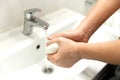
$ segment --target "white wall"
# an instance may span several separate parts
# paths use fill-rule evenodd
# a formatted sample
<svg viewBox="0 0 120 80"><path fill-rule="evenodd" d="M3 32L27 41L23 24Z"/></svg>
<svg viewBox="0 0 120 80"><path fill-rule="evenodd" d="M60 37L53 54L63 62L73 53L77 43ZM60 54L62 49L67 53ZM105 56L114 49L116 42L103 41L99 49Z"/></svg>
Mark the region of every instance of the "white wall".
<svg viewBox="0 0 120 80"><path fill-rule="evenodd" d="M75 11L81 14L86 15L94 4L96 3L96 0L66 0L66 7Z"/></svg>
<svg viewBox="0 0 120 80"><path fill-rule="evenodd" d="M5 30L10 28L11 25L11 27L16 26L22 22L22 17L23 15L22 14L23 12L21 4L19 0L0 0L0 32L1 32Z"/></svg>
<svg viewBox="0 0 120 80"><path fill-rule="evenodd" d="M2 32L14 27L19 26L17 25L23 24L24 10L31 8L39 8L43 11L39 14L42 16L49 13L54 11L60 8L64 7L64 2L65 4L64 0L0 0L0 32Z"/></svg>
<svg viewBox="0 0 120 80"><path fill-rule="evenodd" d="M59 9L65 6L64 2L65 4L65 0L22 0L24 8L24 10L31 8L39 8L43 11L39 14L44 15L54 11Z"/></svg>
<svg viewBox="0 0 120 80"><path fill-rule="evenodd" d="M42 9L42 15L45 14L49 13L60 8L61 8L65 7L75 11L77 12L85 15L89 10L95 2L97 0L23 0L24 7L25 11L27 9L36 7ZM90 3L94 3L92 4L89 5L88 3L86 6L86 2L89 1Z"/></svg>

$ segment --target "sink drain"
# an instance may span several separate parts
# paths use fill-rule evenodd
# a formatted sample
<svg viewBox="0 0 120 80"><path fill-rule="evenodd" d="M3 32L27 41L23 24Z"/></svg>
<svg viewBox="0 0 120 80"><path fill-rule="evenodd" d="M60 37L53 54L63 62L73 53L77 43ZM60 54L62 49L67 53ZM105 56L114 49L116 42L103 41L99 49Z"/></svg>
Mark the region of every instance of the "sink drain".
<svg viewBox="0 0 120 80"><path fill-rule="evenodd" d="M43 65L42 72L46 74L51 74L54 70L54 68L50 65L45 65L44 67Z"/></svg>

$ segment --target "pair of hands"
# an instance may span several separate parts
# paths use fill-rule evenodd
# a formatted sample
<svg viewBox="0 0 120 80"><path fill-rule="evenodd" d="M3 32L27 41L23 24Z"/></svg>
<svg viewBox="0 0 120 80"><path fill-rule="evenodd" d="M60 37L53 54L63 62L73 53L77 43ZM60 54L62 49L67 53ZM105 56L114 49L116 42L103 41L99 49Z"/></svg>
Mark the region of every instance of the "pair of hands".
<svg viewBox="0 0 120 80"><path fill-rule="evenodd" d="M61 33L55 34L51 36L48 37L49 41L47 44L47 46L53 43L57 43L59 46L59 48L57 52L58 53L48 54L48 59L54 64L58 66L65 67L70 67L74 65L75 63L81 59L80 54L79 52L78 54L77 46L78 42L87 42L88 40L89 39L85 38L85 36L77 30L75 30L77 29Z"/></svg>

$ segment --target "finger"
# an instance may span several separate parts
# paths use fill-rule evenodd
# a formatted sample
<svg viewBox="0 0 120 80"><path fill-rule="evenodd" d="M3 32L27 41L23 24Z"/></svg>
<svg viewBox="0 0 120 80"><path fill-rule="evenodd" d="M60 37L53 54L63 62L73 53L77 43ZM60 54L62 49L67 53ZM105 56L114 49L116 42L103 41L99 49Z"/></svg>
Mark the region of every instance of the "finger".
<svg viewBox="0 0 120 80"><path fill-rule="evenodd" d="M46 37L50 40L58 37L64 37L64 34L62 33L57 33L59 34L54 34L50 36Z"/></svg>
<svg viewBox="0 0 120 80"><path fill-rule="evenodd" d="M50 39L47 43L47 47L48 46L53 43L58 43L58 39L56 38L51 40Z"/></svg>

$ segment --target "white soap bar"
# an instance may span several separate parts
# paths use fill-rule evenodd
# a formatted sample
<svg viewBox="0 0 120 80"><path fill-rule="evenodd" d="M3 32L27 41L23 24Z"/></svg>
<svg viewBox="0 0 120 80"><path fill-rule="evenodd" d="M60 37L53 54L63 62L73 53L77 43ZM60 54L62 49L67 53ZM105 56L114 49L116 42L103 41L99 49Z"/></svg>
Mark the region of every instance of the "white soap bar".
<svg viewBox="0 0 120 80"><path fill-rule="evenodd" d="M60 46L56 43L54 43L46 47L46 53L49 54L56 53L59 47Z"/></svg>

